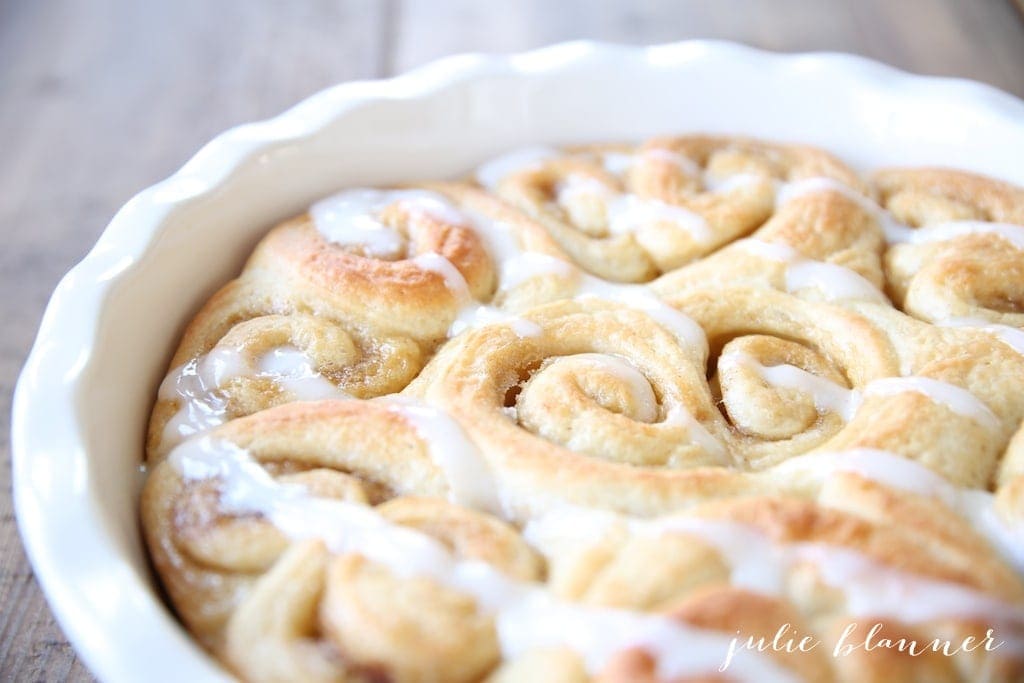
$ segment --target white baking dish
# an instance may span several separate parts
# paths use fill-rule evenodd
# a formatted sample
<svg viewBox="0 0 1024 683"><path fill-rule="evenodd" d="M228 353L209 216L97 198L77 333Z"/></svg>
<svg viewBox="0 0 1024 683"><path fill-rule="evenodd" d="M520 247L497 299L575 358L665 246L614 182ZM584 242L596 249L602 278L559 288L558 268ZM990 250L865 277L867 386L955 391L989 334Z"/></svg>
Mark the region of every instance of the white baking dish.
<svg viewBox="0 0 1024 683"><path fill-rule="evenodd" d="M687 42L644 49L576 42L511 57L462 56L446 59L388 81L350 83L323 91L273 120L238 127L216 138L171 178L140 193L119 211L90 254L64 278L54 294L16 391L13 420L14 492L19 524L32 564L60 624L90 669L103 681L212 680L226 675L192 642L159 597L141 545L136 510L144 428L159 381L185 322L209 294L235 274L256 240L268 227L337 187L459 175L491 155L526 144L635 139L654 134L697 131L735 133L821 145L863 169L893 164L937 164L972 169L1024 185L1024 102L978 83L913 76L860 58L830 54L782 56L721 42Z"/></svg>

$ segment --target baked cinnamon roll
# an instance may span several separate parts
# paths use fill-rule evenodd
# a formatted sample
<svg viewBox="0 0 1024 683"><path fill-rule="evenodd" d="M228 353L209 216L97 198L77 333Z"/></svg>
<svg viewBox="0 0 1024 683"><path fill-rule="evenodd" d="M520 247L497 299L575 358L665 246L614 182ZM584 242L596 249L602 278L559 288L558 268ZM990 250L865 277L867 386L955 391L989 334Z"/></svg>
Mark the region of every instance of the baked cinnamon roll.
<svg viewBox="0 0 1024 683"><path fill-rule="evenodd" d="M528 150L485 164L470 181L344 191L270 231L238 277L214 296L187 329L152 413L141 518L154 567L183 625L234 674L251 681L1017 681L1024 677L1024 334L1018 288L1024 271L1024 189L960 171L882 170L866 181L823 150L744 139L687 136L623 145Z"/></svg>

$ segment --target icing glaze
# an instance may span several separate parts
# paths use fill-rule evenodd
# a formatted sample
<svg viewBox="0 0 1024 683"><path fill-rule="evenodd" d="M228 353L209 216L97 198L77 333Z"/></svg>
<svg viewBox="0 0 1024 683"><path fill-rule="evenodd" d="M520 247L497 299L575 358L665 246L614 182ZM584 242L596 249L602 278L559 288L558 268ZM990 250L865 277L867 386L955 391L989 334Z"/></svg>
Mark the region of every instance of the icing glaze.
<svg viewBox="0 0 1024 683"><path fill-rule="evenodd" d="M650 423L657 420L659 413L658 402L653 389L647 379L639 369L626 359L607 354L591 353L571 355L572 359L584 362L596 370L613 376L628 387L636 413L635 417L638 421Z"/></svg>
<svg viewBox="0 0 1024 683"><path fill-rule="evenodd" d="M683 207L652 198L628 193L616 193L596 179L571 173L558 186L556 193L557 203L564 206L588 197L596 198L604 204L608 231L612 235L630 233L657 223L668 223L686 232L697 242L704 243L710 241L713 236L708 224L702 216Z"/></svg>
<svg viewBox="0 0 1024 683"><path fill-rule="evenodd" d="M477 168L475 175L478 182L484 187L490 189L496 188L502 179L512 174L537 168L545 161L560 156L557 151L550 147L536 146L514 150L488 161Z"/></svg>
<svg viewBox="0 0 1024 683"><path fill-rule="evenodd" d="M179 408L164 427L163 440L166 449L188 438L224 423L227 418L228 401L222 391L232 379L243 377L265 377L271 379L283 390L293 394L296 400L315 400L329 398L345 398L347 394L317 372L309 358L300 350L290 345L271 349L254 360L235 348L217 348L172 370L161 383L158 393L159 400L175 401Z"/></svg>
<svg viewBox="0 0 1024 683"><path fill-rule="evenodd" d="M865 388L865 395L891 395L909 392L917 393L936 403L944 406L957 414L964 416L993 431L1000 431L1002 427L999 419L986 404L970 392L958 386L926 377L911 376L876 379Z"/></svg>
<svg viewBox="0 0 1024 683"><path fill-rule="evenodd" d="M458 224L464 222L464 217L441 196L435 193L421 190L394 190L355 189L344 191L317 202L311 206L310 213L315 227L329 242L343 246L360 246L368 255L379 258L398 259L405 253L406 239L398 230L384 224L380 219L380 212L392 203L400 203L414 215L423 214L448 223Z"/></svg>
<svg viewBox="0 0 1024 683"><path fill-rule="evenodd" d="M303 486L278 483L243 450L227 442L202 437L183 444L172 452L170 460L185 480L219 479L222 508L236 514L259 514L293 540L320 539L336 554L357 553L403 577L425 577L473 597L479 608L493 615L503 655L509 659L538 646L563 645L578 653L592 675L600 672L615 653L640 646L656 657L659 675L669 678L712 672L722 663L730 641L729 635L688 625L663 616L610 608L589 607L557 600L539 585L516 581L485 562L457 559L441 542L417 531L390 522L368 506L310 496ZM749 651L739 651L729 668L734 675L766 681L791 681L792 677L768 658Z"/></svg>
<svg viewBox="0 0 1024 683"><path fill-rule="evenodd" d="M828 301L860 300L878 303L887 303L888 299L877 287L858 273L848 268L803 257L800 253L786 245L766 242L751 238L736 241L735 246L757 256L786 264L785 279L786 291L793 293L809 287L817 288Z"/></svg>
<svg viewBox="0 0 1024 683"><path fill-rule="evenodd" d="M811 373L799 367L787 364L765 366L749 355L737 352L732 352L721 355L718 362L719 369L728 371L733 368L743 367L752 371L772 387L793 389L811 397L819 413L836 413L846 421L851 420L860 404L860 396L858 392Z"/></svg>
<svg viewBox="0 0 1024 683"><path fill-rule="evenodd" d="M889 396L910 392L919 394L938 404L958 414L971 419L987 429L998 432L1002 429L1001 421L986 404L969 391L958 386L932 378L917 376L879 378L870 382L861 390L850 389L826 380L795 366L783 364L764 366L751 356L738 352L730 352L720 357L719 364L725 363L725 368L741 366L756 372L767 384L777 387L795 389L811 397L819 411L830 411L842 415L847 421L851 419L865 396Z"/></svg>
<svg viewBox="0 0 1024 683"><path fill-rule="evenodd" d="M449 500L457 504L498 514L504 511L490 467L477 447L454 419L444 411L405 395L392 395L377 400L386 404L390 410L399 414L411 424L427 446L433 461L442 471L449 487Z"/></svg>
<svg viewBox="0 0 1024 683"><path fill-rule="evenodd" d="M631 518L600 510L566 506L529 521L524 530L524 537L548 556L556 554L567 538L575 538L576 542L597 541L617 528L636 535L658 537L668 534L683 534L696 537L717 551L730 568L730 583L769 596L784 596L787 590L785 577L795 566L806 563L814 566L821 581L844 594L847 612L854 616L890 617L908 623L918 623L946 617L980 618L1015 624L1024 623L1024 609L1002 603L981 592L956 584L923 578L887 567L853 550L822 543L776 542L753 527L731 521L704 518L692 515L672 515L649 519Z"/></svg>
<svg viewBox="0 0 1024 683"><path fill-rule="evenodd" d="M971 328L995 335L998 339L1018 353L1024 354L1024 330L1019 329L1008 325L994 324L982 319L958 317L937 321L933 324L949 327Z"/></svg>
<svg viewBox="0 0 1024 683"><path fill-rule="evenodd" d="M809 476L819 484L836 472L852 472L889 487L939 499L953 510L959 513L1003 555L1020 573L1024 574L1024 525L1009 523L1000 518L995 505L995 496L988 491L959 488L929 468L909 458L883 450L864 448L859 448L835 452L827 451L813 452L792 458L772 468L773 474L791 478L797 475Z"/></svg>
<svg viewBox="0 0 1024 683"><path fill-rule="evenodd" d="M612 283L596 277L579 272L576 298L591 297L618 303L644 312L674 335L689 347L696 349L702 358L706 358L708 351L707 338L702 328L691 318L665 303L643 285L627 285Z"/></svg>

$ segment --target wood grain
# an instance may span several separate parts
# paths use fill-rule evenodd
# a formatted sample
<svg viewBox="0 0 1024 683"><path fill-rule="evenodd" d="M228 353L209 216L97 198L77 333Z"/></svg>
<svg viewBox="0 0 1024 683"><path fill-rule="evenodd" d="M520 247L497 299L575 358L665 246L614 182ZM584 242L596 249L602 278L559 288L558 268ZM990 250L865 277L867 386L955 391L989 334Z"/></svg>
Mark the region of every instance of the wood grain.
<svg viewBox="0 0 1024 683"><path fill-rule="evenodd" d="M590 38L630 43L662 42L690 37L727 38L774 50L839 50L864 54L913 71L970 77L1024 96L1024 27L1012 4L1004 0L818 0L716 0L561 0L358 0L303 2L228 0L139 3L128 0L0 1L0 221L4 246L0 251L0 317L4 322L0 348L0 680L89 680L89 676L53 621L26 562L14 524L10 494L9 416L11 391L38 324L42 309L58 278L87 251L113 212L134 192L171 173L214 134L234 124L273 115L308 94L341 80L385 76L455 51L516 51L567 39Z"/></svg>

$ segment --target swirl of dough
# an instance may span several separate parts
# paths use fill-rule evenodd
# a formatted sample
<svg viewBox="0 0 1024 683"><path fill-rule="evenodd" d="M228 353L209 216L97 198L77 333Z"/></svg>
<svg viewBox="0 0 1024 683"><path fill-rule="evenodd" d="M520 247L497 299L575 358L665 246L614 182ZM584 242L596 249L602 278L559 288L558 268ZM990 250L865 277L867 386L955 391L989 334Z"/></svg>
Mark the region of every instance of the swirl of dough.
<svg viewBox="0 0 1024 683"><path fill-rule="evenodd" d="M480 611L472 598L426 578L402 575L355 552L331 555L321 542L301 541L293 544L275 565L253 585L226 626L226 659L249 680L357 680L383 672L393 681L443 680L448 681L476 681L499 661L500 653L491 617ZM462 560L484 562L524 582L538 577L539 560L513 530L497 520L433 499L400 497L379 505L375 511L387 522L409 528L452 549Z"/></svg>
<svg viewBox="0 0 1024 683"><path fill-rule="evenodd" d="M856 428L851 422L860 417L860 392L872 382L899 373L898 356L887 332L863 315L827 304L816 304L774 291L737 287L725 290L693 290L668 297L666 301L695 320L706 333L712 353L708 366L711 388L730 426L726 433L728 448L745 467L760 469L829 442Z"/></svg>
<svg viewBox="0 0 1024 683"><path fill-rule="evenodd" d="M673 508L688 499L726 495L743 486L733 472L762 469L823 445L848 430L857 401L853 389L897 373L897 359L888 337L861 315L831 306L809 304L773 291L732 290L696 293L672 302L701 325L715 354L724 347L726 362L713 369L709 383L706 347L692 345L645 313L598 300L555 302L524 314L543 331L531 338L518 338L503 327L480 328L454 340L434 358L406 391L449 412L479 445L515 509L553 499L588 505L606 505L635 514L651 514ZM770 386L750 373L772 372L770 366L798 378L792 386ZM834 404L818 398L819 386L834 381L828 388L843 398ZM722 393L726 415L718 411L716 392ZM808 376L819 381L807 391ZM786 427L772 426L784 417Z"/></svg>
<svg viewBox="0 0 1024 683"><path fill-rule="evenodd" d="M842 307L801 301L773 290L735 288L731 290L695 290L667 298L668 302L698 322L707 334L724 411L737 431L727 443L730 451L756 470L812 449L876 448L896 452L924 463L961 485L985 488L993 482L1009 438L1024 417L1024 402L1019 397L1024 388L1024 357L994 335L971 328L934 328L875 303L852 303ZM813 419L804 432L791 431Z"/></svg>
<svg viewBox="0 0 1024 683"><path fill-rule="evenodd" d="M416 375L425 360L422 346L405 336L372 336L356 325L346 325L307 313L267 314L242 320L217 337L223 326L211 333L203 323L217 316L219 304L227 298L215 298L191 327L172 362L172 369L160 387L159 396L150 421L147 446L150 461L158 461L184 439L199 434L232 419L295 400L312 400L350 396L370 397L399 391ZM218 339L211 348L202 346L208 339Z"/></svg>
<svg viewBox="0 0 1024 683"><path fill-rule="evenodd" d="M502 173L480 172L482 181L492 183L497 194L544 225L558 243L586 270L606 279L624 282L643 282L684 265L757 228L773 213L776 182L821 175L858 188L862 186L857 177L837 160L815 149L778 145L740 138L693 137L655 139L640 147L600 146L569 149L566 155L527 160L523 165L498 164Z"/></svg>
<svg viewBox="0 0 1024 683"><path fill-rule="evenodd" d="M795 342L766 335L746 335L729 340L723 347L717 363L717 373L712 379L721 394L721 405L729 420L742 434L772 441L790 438L809 429L820 420L824 423L836 423L825 428L834 431L850 418L855 407L851 400L851 391L844 376L819 353ZM805 391L803 387L812 387L818 391Z"/></svg>
<svg viewBox="0 0 1024 683"><path fill-rule="evenodd" d="M837 302L857 300L890 305L883 291L885 283L881 264L885 243L884 231L885 217L871 199L860 190L828 177L812 177L788 182L779 186L775 214L746 239L740 239L698 261L666 274L651 283L651 289L664 297L687 288L705 288L717 284L721 286L767 286L805 298Z"/></svg>
<svg viewBox="0 0 1024 683"><path fill-rule="evenodd" d="M873 179L879 188L884 206L904 225L890 231L890 238L894 243L885 255L886 275L896 303L909 314L930 322L965 320L1006 325L1016 328L1024 327L1024 189L996 180L958 171L935 169L892 169L878 172Z"/></svg>
<svg viewBox="0 0 1024 683"><path fill-rule="evenodd" d="M492 435L506 453L536 451L540 458L563 459L567 468L580 458L658 467L685 467L724 462L724 449L699 421L712 415L711 399L700 368L703 349L686 346L685 341L644 312L592 298L587 300L556 302L531 311L526 315L542 332L530 338L509 338L509 331L501 326L484 327L457 338L437 355L407 392L433 402L435 392L444 397L439 406L451 412L472 433Z"/></svg>
<svg viewBox="0 0 1024 683"><path fill-rule="evenodd" d="M727 676L740 680L1022 680L1024 668L1024 329L1021 307L1024 190L998 181L945 170L887 170L868 185L824 151L739 138L687 136L519 154L481 167L476 184L443 182L383 190L345 190L270 231L237 279L213 296L186 331L152 413L141 521L154 566L183 622L210 651L245 680L571 681L696 680ZM894 642L916 641L928 651L917 656L884 647L833 657L821 652L738 652L727 673L720 670L732 637L772 640L781 626L832 644L851 626L861 636L876 624ZM1009 646L942 653L928 643L990 637Z"/></svg>
<svg viewBox="0 0 1024 683"><path fill-rule="evenodd" d="M645 609L667 614L682 623L770 641L784 624L786 638L834 643L852 623L858 634L878 623L882 625L882 637L916 639L925 658L874 656L815 657L813 651L776 654L800 680L845 680L888 681L926 670L939 679L999 670L998 680L1011 680L1021 672L1021 663L1013 653L929 652L922 647L936 639L985 638L984 619L1004 639L1015 642L1024 635L1024 584L991 547L986 546L959 517L925 496L893 490L852 470L829 477L803 497L751 496L702 504L672 515L642 520L575 508L552 512L531 521L523 533L548 558L551 592L583 604L620 609ZM626 681L657 673L660 663L642 648L616 654L599 680ZM509 675L527 667L527 658L504 665ZM891 594L880 588L888 582L898 582L900 590Z"/></svg>
<svg viewBox="0 0 1024 683"><path fill-rule="evenodd" d="M380 333L402 334L427 342L442 341L461 310L475 301L489 301L499 287L499 264L515 250L560 254L538 226L475 188L456 183L432 183L416 189L388 190L348 190L315 204L309 213L273 229L252 255L246 269L289 283L294 292L312 289L333 310L362 321Z"/></svg>
<svg viewBox="0 0 1024 683"><path fill-rule="evenodd" d="M432 347L459 329L495 319L513 317L496 306L513 309L551 298L542 276L561 263L558 250L540 227L473 187L456 183L433 183L414 190L348 190L316 204L310 213L277 226L258 246L240 277L225 286L207 303L187 329L164 382L150 423L148 457L158 459L181 440L232 419L292 400L309 400L350 396L365 398L398 392L418 373ZM543 262L531 269L523 254Z"/></svg>
<svg viewBox="0 0 1024 683"><path fill-rule="evenodd" d="M339 669L339 662L356 672L384 664L400 680L412 680L417 669L429 663L443 680L471 680L496 662L498 651L491 622L476 614L472 600L414 577L396 575L357 554L342 551L350 543L354 549L373 535L373 528L347 531L320 512L341 505L343 521L372 519L369 511L391 524L420 531L462 558L484 562L519 580L535 580L542 567L515 531L498 519L443 500L456 497L443 462L401 403L351 400L288 404L233 421L177 448L151 472L143 496L143 525L155 565L164 577L168 594L185 623L207 645L254 681L272 678L261 662L282 664L294 675ZM321 533L332 541L333 558L327 562L323 548L295 542L295 533L314 539ZM405 614L374 606L398 594L409 596ZM333 654L325 659L310 643L323 631ZM255 646L268 647L254 660ZM381 434L387 434L390 446L384 449ZM419 633L415 646L409 638L412 631Z"/></svg>

